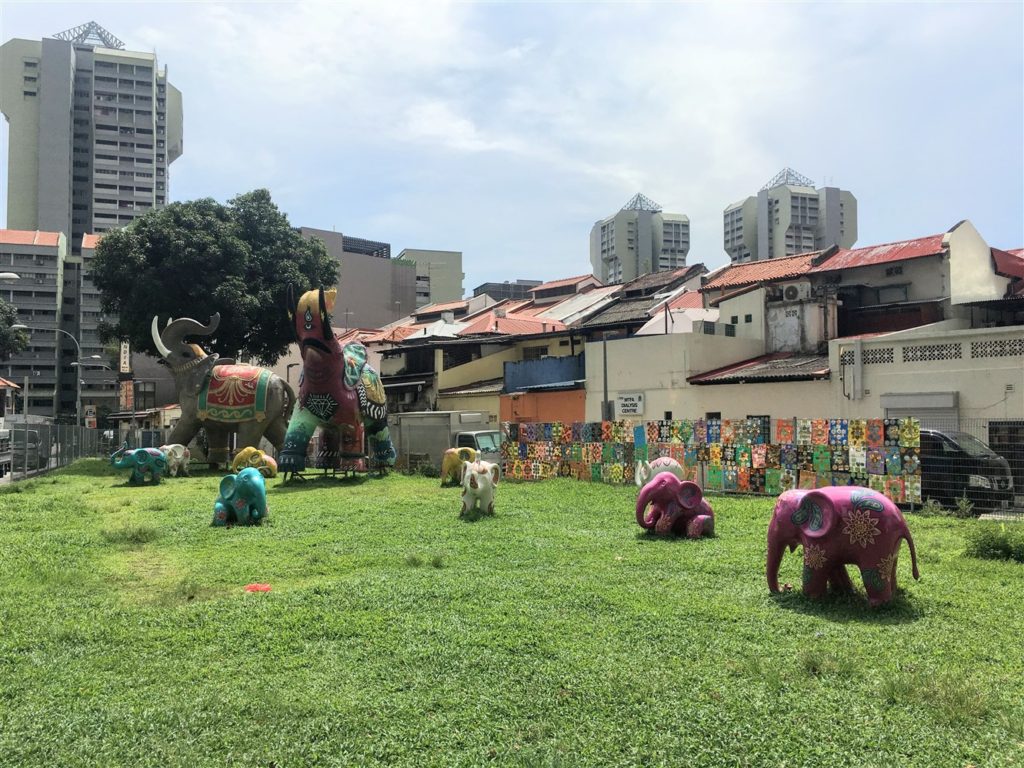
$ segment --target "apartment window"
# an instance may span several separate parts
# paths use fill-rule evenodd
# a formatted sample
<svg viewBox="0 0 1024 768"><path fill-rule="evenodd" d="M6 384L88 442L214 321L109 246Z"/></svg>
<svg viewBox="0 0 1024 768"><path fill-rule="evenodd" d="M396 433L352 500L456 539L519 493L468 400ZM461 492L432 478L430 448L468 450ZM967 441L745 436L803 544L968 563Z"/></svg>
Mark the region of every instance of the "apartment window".
<svg viewBox="0 0 1024 768"><path fill-rule="evenodd" d="M738 316L731 316L731 323L733 324L737 324L738 322Z"/></svg>
<svg viewBox="0 0 1024 768"><path fill-rule="evenodd" d="M527 347L523 349L523 360L538 360L548 355L548 346L537 347Z"/></svg>
<svg viewBox="0 0 1024 768"><path fill-rule="evenodd" d="M23 93L23 97L34 97L38 94L34 91L24 90Z"/></svg>
<svg viewBox="0 0 1024 768"><path fill-rule="evenodd" d="M38 61L26 60L23 63L25 68L32 69L36 69L38 66Z"/></svg>
<svg viewBox="0 0 1024 768"><path fill-rule="evenodd" d="M36 83L37 81L37 77L33 76L25 75L23 78L23 82L27 84L32 83Z"/></svg>
<svg viewBox="0 0 1024 768"><path fill-rule="evenodd" d="M752 323L752 315L747 313L744 317L744 322L747 323Z"/></svg>
<svg viewBox="0 0 1024 768"><path fill-rule="evenodd" d="M736 333L736 326L732 324L726 324L724 327L724 335L727 337L735 337Z"/></svg>
<svg viewBox="0 0 1024 768"><path fill-rule="evenodd" d="M89 163L90 162L86 161L77 160L73 162L73 167L78 168L89 168Z"/></svg>

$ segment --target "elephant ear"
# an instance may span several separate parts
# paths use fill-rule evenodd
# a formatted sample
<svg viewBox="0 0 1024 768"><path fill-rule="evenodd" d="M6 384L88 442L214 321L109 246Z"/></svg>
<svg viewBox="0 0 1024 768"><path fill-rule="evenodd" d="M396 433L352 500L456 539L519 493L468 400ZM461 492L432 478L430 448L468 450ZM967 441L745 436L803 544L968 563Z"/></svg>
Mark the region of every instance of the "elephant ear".
<svg viewBox="0 0 1024 768"><path fill-rule="evenodd" d="M228 500L234 495L236 488L236 481L237 475L233 474L225 476L221 481L219 488L220 494L223 499Z"/></svg>
<svg viewBox="0 0 1024 768"><path fill-rule="evenodd" d="M678 495L678 502L687 510L694 509L700 506L703 496L702 490L698 484L692 481L682 481Z"/></svg>
<svg viewBox="0 0 1024 768"><path fill-rule="evenodd" d="M835 523L837 515L834 503L826 494L819 491L813 491L805 495L796 509L791 516L791 522L802 529L807 536L814 538L826 537Z"/></svg>

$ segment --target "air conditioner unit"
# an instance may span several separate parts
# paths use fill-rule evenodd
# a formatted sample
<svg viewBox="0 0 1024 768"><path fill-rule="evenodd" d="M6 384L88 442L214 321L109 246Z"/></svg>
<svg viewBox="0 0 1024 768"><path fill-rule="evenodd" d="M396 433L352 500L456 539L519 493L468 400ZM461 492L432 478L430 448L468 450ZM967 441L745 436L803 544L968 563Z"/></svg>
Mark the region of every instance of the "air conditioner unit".
<svg viewBox="0 0 1024 768"><path fill-rule="evenodd" d="M782 285L782 297L785 302L792 302L803 301L811 298L811 286L807 283L791 283Z"/></svg>

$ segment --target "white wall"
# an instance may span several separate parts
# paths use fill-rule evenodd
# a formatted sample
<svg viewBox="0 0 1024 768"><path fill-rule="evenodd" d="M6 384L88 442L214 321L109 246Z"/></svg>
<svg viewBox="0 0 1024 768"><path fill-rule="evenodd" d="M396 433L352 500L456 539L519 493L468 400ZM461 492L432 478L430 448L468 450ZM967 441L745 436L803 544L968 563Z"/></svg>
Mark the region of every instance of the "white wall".
<svg viewBox="0 0 1024 768"><path fill-rule="evenodd" d="M944 242L949 248L949 270L951 278L951 302L955 305L974 301L993 300L1001 299L1005 294L1009 280L994 274L990 248L971 223L965 220L948 232L944 238Z"/></svg>

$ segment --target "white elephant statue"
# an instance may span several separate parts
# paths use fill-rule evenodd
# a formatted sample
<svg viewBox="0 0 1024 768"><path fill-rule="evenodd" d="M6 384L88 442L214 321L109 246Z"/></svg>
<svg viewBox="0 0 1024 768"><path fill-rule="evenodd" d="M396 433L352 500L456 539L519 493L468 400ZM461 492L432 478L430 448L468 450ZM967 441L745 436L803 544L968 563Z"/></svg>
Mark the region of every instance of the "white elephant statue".
<svg viewBox="0 0 1024 768"><path fill-rule="evenodd" d="M636 486L643 487L657 474L663 472L669 472L674 475L681 481L685 480L684 472L682 467L677 460L666 456L662 456L650 462L646 461L638 461L636 465L635 478Z"/></svg>
<svg viewBox="0 0 1024 768"><path fill-rule="evenodd" d="M190 462L190 451L187 446L180 444L169 444L160 446L159 450L165 453L168 466L168 476L178 477L183 476L188 476L188 466Z"/></svg>
<svg viewBox="0 0 1024 768"><path fill-rule="evenodd" d="M494 497L496 486L499 480L500 469L497 464L481 460L473 462L465 461L463 465L461 477L463 490L461 516L477 510L483 514L493 515L494 509Z"/></svg>

